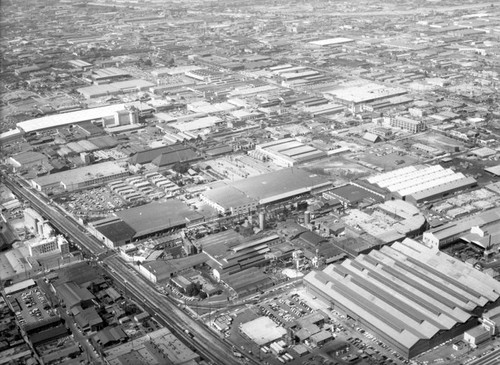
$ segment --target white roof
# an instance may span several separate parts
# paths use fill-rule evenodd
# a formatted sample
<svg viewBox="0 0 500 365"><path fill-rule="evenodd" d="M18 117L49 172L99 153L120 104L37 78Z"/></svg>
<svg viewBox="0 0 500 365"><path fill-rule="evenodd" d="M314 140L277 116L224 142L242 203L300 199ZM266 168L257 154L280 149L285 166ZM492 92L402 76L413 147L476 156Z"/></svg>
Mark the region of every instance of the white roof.
<svg viewBox="0 0 500 365"><path fill-rule="evenodd" d="M260 346L265 345L271 342L279 339L283 337L287 332L283 327L277 325L268 317L260 317L252 321L248 322L241 325L241 331Z"/></svg>
<svg viewBox="0 0 500 365"><path fill-rule="evenodd" d="M332 38L320 40L309 42L311 44L321 46L334 45L346 43L354 42L354 40L349 38L339 37L335 37L337 38Z"/></svg>
<svg viewBox="0 0 500 365"><path fill-rule="evenodd" d="M23 290L27 288L32 287L36 285L35 281L33 279L30 279L16 283L11 286L5 288L5 294L7 295L15 293Z"/></svg>
<svg viewBox="0 0 500 365"><path fill-rule="evenodd" d="M73 112L46 116L17 123L17 127L26 133L39 131L45 129L54 128L81 122L104 118L114 115L115 112L125 110L125 104L116 104L108 106L90 109L81 110Z"/></svg>
<svg viewBox="0 0 500 365"><path fill-rule="evenodd" d="M223 121L218 117L212 116L196 119L192 121L186 122L174 122L169 125L173 127L182 132L195 130L207 128L211 127L218 123Z"/></svg>

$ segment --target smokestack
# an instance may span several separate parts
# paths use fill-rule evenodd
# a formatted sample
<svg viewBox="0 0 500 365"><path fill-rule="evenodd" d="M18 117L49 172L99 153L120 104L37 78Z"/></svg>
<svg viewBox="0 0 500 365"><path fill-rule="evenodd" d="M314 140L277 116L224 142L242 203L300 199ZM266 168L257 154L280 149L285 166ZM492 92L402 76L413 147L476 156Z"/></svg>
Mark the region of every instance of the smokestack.
<svg viewBox="0 0 500 365"><path fill-rule="evenodd" d="M260 212L259 215L259 228L260 230L264 230L265 228L265 214L264 212Z"/></svg>

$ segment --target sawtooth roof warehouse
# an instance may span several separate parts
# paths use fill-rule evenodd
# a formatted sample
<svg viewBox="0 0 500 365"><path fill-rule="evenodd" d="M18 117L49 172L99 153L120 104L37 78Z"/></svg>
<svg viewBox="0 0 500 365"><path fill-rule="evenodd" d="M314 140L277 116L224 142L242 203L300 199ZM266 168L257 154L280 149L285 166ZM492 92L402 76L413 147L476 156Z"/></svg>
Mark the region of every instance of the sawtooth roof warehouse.
<svg viewBox="0 0 500 365"><path fill-rule="evenodd" d="M489 276L446 254L424 246L410 239L406 239L391 246L385 246L378 250L373 250L368 254L362 254L354 259L348 259L340 264L330 265L322 271L314 271L305 276L304 281L306 286L312 293L359 322L363 326L378 338L406 357L411 358L463 333L478 324L477 318L484 310L499 304L500 290L500 283Z"/></svg>

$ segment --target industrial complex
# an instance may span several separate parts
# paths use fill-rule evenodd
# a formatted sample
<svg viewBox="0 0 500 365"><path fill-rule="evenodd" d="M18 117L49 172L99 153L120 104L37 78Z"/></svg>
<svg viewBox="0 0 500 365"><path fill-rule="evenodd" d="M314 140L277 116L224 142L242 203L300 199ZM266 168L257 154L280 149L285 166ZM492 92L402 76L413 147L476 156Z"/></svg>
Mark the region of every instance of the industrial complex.
<svg viewBox="0 0 500 365"><path fill-rule="evenodd" d="M443 259L442 254L432 249L426 248L408 239L344 262L340 264L331 265L321 271L313 271L304 278L305 284L314 295L321 297L335 308L352 318L391 347L407 357L413 357L461 334L478 323L475 316L479 316L484 310L497 305L500 294L500 284L490 277L451 257Z"/></svg>
<svg viewBox="0 0 500 365"><path fill-rule="evenodd" d="M3 1L1 6L0 151L0 364L19 365L283 365L500 365L500 80L500 9L495 2L459 1L234 1L47 1Z"/></svg>

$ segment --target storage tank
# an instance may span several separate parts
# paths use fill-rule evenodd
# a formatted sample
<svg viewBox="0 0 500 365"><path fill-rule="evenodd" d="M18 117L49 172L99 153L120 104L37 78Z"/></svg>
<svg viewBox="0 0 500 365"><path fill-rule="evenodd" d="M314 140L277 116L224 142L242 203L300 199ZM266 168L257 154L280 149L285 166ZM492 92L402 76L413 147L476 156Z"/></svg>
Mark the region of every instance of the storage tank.
<svg viewBox="0 0 500 365"><path fill-rule="evenodd" d="M311 212L309 211L305 211L304 216L304 222L306 225L310 224L311 218Z"/></svg>

